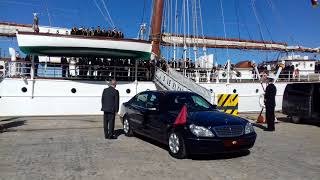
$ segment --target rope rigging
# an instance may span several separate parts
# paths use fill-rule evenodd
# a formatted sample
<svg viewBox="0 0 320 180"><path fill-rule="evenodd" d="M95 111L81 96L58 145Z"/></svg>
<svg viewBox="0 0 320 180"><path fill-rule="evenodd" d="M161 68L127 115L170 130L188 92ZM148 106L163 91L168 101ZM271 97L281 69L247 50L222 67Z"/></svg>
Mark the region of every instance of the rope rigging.
<svg viewBox="0 0 320 180"><path fill-rule="evenodd" d="M223 6L222 0L220 0L221 11L223 22L224 36L225 40L227 36L226 33L226 29L225 20ZM229 54L228 45L226 49L227 49L227 59L229 59Z"/></svg>
<svg viewBox="0 0 320 180"><path fill-rule="evenodd" d="M253 10L256 20L258 24L259 31L261 40L264 41L264 38L261 26L261 23L259 18L257 14L255 3L255 0L251 0L251 6Z"/></svg>
<svg viewBox="0 0 320 180"><path fill-rule="evenodd" d="M104 0L101 0L101 2L102 2L106 12L107 12L108 17L111 23L113 28L115 28L115 24L114 24L109 12L109 11L106 5Z"/></svg>
<svg viewBox="0 0 320 180"><path fill-rule="evenodd" d="M104 1L105 0L101 0L102 3L104 7L105 12L106 10L107 15L105 15L105 14L102 10L97 1L98 0L93 0L96 6L100 12L103 17L109 25L113 28L115 28L115 26L113 22L109 12Z"/></svg>

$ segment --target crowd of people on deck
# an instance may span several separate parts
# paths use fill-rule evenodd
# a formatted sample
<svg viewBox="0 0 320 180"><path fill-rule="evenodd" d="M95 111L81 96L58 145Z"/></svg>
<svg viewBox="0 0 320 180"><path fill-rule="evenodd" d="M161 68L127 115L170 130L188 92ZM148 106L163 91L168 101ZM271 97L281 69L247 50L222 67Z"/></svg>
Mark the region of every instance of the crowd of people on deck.
<svg viewBox="0 0 320 180"><path fill-rule="evenodd" d="M62 68L56 70L55 77L59 77L59 73L63 78L74 78L102 80L117 78L117 80L130 81L135 80L136 67L135 60L118 58L100 57L62 57L60 64L39 62L38 55L34 59L35 64L34 67L34 72L35 76L42 75L38 73L39 69L44 69L44 67L55 67ZM179 72L186 72L191 74L194 72L198 72L206 75L209 70L212 74L217 72L220 69L226 69L226 65L222 65L214 66L210 69L206 68L200 68L199 64L195 63L190 59L179 59L175 61L172 59L168 61L163 58L157 61L153 60L137 60L137 76L138 80L152 80L155 74L156 66L166 72L168 68L174 68ZM286 64L278 77L281 79L294 79L296 70L293 64ZM276 63L263 64L263 63L257 66L259 72L270 71L276 73L280 65ZM24 66L26 68L25 73L30 75L31 63L31 56L27 55L25 59L26 63ZM315 63L315 73L320 73L320 63ZM238 71L234 64L230 64L230 71ZM255 69L252 69L252 74L256 74Z"/></svg>
<svg viewBox="0 0 320 180"><path fill-rule="evenodd" d="M99 25L95 30L93 27L89 28L82 27L82 28L73 27L71 30L71 35L75 35L92 36L100 36L105 37L120 38L124 38L124 34L119 30L118 31L115 27L112 31L110 28L107 31L105 28L101 28Z"/></svg>
<svg viewBox="0 0 320 180"><path fill-rule="evenodd" d="M172 59L168 61L168 63L169 67L174 68L183 68L192 69L196 68L196 66L194 62L191 62L193 61L189 58L186 58L186 60L182 59L177 59L179 60L174 61L173 57Z"/></svg>
<svg viewBox="0 0 320 180"><path fill-rule="evenodd" d="M129 59L110 58L90 57L68 58L62 57L61 59L62 77L70 77L70 73L67 73L72 69L69 69L69 65L72 60L75 64L75 68L77 71L76 77L87 79L92 79L103 80L115 78L123 81L129 80L130 81L135 80L135 60ZM137 63L138 70L137 71L137 76L138 80L151 80L154 75L154 64L151 64L155 61L148 61L138 60Z"/></svg>

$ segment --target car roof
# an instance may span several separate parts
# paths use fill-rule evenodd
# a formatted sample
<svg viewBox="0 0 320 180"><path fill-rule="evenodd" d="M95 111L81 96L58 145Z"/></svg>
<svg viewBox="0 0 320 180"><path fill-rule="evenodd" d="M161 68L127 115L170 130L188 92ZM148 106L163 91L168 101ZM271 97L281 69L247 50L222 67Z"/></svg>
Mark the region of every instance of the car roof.
<svg viewBox="0 0 320 180"><path fill-rule="evenodd" d="M147 90L149 91L144 91L140 93L150 92L157 93L165 95L169 95L184 94L196 94L196 93L189 91L179 91L163 90Z"/></svg>

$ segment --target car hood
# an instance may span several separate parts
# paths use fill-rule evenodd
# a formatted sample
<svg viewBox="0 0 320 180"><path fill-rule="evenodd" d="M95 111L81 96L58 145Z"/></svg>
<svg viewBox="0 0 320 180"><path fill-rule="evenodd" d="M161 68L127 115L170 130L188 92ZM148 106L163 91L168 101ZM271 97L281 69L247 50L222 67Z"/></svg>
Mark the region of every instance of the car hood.
<svg viewBox="0 0 320 180"><path fill-rule="evenodd" d="M189 117L188 118L188 123L190 124L194 124L200 126L206 126L204 127L215 126L234 125L245 125L248 121L242 118L238 117L232 115L217 111L204 111L202 112L192 112L188 113Z"/></svg>

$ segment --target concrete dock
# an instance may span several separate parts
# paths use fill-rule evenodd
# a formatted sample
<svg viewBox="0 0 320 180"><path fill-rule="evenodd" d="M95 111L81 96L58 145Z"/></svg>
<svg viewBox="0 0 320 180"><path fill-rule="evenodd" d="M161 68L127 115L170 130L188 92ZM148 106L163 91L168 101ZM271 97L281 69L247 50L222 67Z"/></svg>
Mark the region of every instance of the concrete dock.
<svg viewBox="0 0 320 180"><path fill-rule="evenodd" d="M248 152L207 156L193 156L189 159L179 160L172 158L168 153L165 146L143 137L125 137L122 133L120 120L116 120L116 132L119 136L117 140L104 140L102 125L102 116L70 116L48 117L0 117L0 123L4 128L0 134L0 180L15 179L19 180L56 179L72 180L77 179L122 179L142 180L167 179L199 179L282 179L299 180L297 179L319 180L320 174L320 122L308 122L300 124L294 124L288 121L284 116L278 115L280 123L276 123L276 132L268 132L263 130L263 125L257 124L255 128L258 135L255 146ZM241 116L252 119L256 118L258 114L242 114Z"/></svg>

